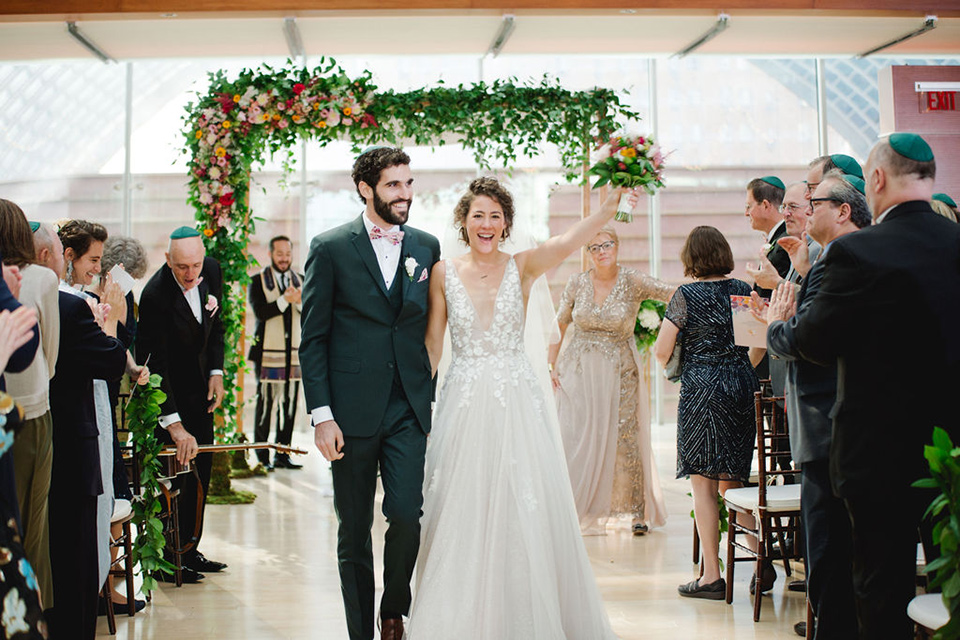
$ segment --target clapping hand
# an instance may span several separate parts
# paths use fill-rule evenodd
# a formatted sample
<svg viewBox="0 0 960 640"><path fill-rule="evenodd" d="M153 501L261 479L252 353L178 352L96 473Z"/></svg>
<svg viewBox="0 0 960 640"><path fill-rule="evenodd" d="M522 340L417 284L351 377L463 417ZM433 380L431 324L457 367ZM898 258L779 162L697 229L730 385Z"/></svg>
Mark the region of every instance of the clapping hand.
<svg viewBox="0 0 960 640"><path fill-rule="evenodd" d="M788 253L793 267L801 277L806 277L811 267L809 260L809 251L806 233L802 239L791 236L784 236L776 242Z"/></svg>
<svg viewBox="0 0 960 640"><path fill-rule="evenodd" d="M109 273L103 275L103 294L101 302L105 305L104 322L123 322L126 318L127 313L125 296L122 287L112 279Z"/></svg>
<svg viewBox="0 0 960 640"><path fill-rule="evenodd" d="M292 286L288 286L283 295L286 301L291 304L296 304L301 302L301 290Z"/></svg>
<svg viewBox="0 0 960 640"><path fill-rule="evenodd" d="M760 262L758 268L754 268L750 262L746 266L746 272L756 283L760 287L766 289L773 289L777 287L781 280L780 275L767 257L762 251L759 257Z"/></svg>
<svg viewBox="0 0 960 640"><path fill-rule="evenodd" d="M33 337L36 323L36 311L31 307L21 306L13 311L3 310L0 314L0 373L5 369L9 359L16 351Z"/></svg>
<svg viewBox="0 0 960 640"><path fill-rule="evenodd" d="M796 314L796 286L792 283L786 282L780 286L773 292L767 314L767 321L770 322L788 320Z"/></svg>

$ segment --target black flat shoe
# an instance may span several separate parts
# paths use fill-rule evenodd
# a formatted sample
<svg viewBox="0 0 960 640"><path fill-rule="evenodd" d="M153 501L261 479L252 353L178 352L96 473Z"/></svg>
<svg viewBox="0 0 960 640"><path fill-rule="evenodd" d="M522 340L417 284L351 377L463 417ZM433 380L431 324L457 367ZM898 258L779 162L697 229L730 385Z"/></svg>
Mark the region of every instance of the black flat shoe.
<svg viewBox="0 0 960 640"><path fill-rule="evenodd" d="M632 526L632 532L634 536L642 536L649 532L649 527L642 523L634 523Z"/></svg>
<svg viewBox="0 0 960 640"><path fill-rule="evenodd" d="M681 596L693 598L716 600L724 600L726 588L725 580L721 578L711 583L702 585L697 580L678 586L678 591Z"/></svg>
<svg viewBox="0 0 960 640"><path fill-rule="evenodd" d="M807 625L805 621L801 621L794 625L794 630L796 634L802 637L806 637L806 629Z"/></svg>
<svg viewBox="0 0 960 640"><path fill-rule="evenodd" d="M763 568L762 577L760 582L761 588L761 593L765 593L772 590L777 578L777 574L772 564L765 564ZM749 590L751 595L754 595L756 591L756 573L751 578Z"/></svg>
<svg viewBox="0 0 960 640"><path fill-rule="evenodd" d="M292 462L289 457L285 456L277 456L274 462L273 466L274 468L283 469L295 470L303 468L303 465L296 463Z"/></svg>
<svg viewBox="0 0 960 640"><path fill-rule="evenodd" d="M116 615L124 615L128 614L128 608L127 603L112 602L114 613ZM146 600L134 599L134 608L135 612L139 612L145 608L146 604ZM105 616L106 612L105 601L101 596L98 603L98 616Z"/></svg>
<svg viewBox="0 0 960 640"><path fill-rule="evenodd" d="M806 580L793 580L787 586L787 590L795 592L806 592Z"/></svg>

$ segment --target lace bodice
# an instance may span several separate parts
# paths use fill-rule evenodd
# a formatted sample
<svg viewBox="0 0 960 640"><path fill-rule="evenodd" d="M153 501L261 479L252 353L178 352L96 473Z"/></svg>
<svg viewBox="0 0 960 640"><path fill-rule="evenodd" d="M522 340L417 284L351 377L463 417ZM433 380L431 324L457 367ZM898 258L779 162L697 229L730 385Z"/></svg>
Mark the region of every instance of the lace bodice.
<svg viewBox="0 0 960 640"><path fill-rule="evenodd" d="M493 377L496 383L494 397L502 404L504 384L516 385L523 376L535 382L535 375L524 350L523 334L525 315L523 296L519 273L512 256L507 265L495 299L493 318L488 329L480 326L474 305L458 275L452 260L446 260L445 295L452 350L451 364L444 382L444 393L457 393L463 406L472 400L474 385L479 376L488 375Z"/></svg>

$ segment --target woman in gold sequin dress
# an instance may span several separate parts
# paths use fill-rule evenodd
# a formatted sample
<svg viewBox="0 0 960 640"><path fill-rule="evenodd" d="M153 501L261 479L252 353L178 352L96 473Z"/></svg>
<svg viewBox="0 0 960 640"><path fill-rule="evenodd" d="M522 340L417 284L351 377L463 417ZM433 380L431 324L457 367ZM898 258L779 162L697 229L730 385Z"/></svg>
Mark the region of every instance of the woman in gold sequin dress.
<svg viewBox="0 0 960 640"><path fill-rule="evenodd" d="M633 332L640 303L645 299L669 300L675 288L638 271L617 265L618 239L613 228L605 227L587 245L594 268L570 277L562 297L558 314L563 346L554 345L549 354L563 440L582 533L586 535L603 535L608 517L623 514L632 516L633 534L642 535L650 526L664 525L666 513L651 448L648 389L640 373L640 361Z"/></svg>

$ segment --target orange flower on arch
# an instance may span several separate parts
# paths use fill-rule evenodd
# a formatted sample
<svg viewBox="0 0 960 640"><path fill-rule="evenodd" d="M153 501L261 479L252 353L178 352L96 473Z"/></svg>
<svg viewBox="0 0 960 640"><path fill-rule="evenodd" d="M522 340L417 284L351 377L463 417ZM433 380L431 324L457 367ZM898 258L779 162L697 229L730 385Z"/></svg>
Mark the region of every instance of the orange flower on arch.
<svg viewBox="0 0 960 640"><path fill-rule="evenodd" d="M344 115L346 115L348 116L352 114L352 110L351 107L344 107L342 111Z"/></svg>
<svg viewBox="0 0 960 640"><path fill-rule="evenodd" d="M204 235L209 238L210 236L211 238L214 233L214 231L210 228L208 227L203 230Z"/></svg>
<svg viewBox="0 0 960 640"><path fill-rule="evenodd" d="M224 147L220 146L218 147L217 147L215 151L215 155L218 157L225 157L226 155L226 150Z"/></svg>

